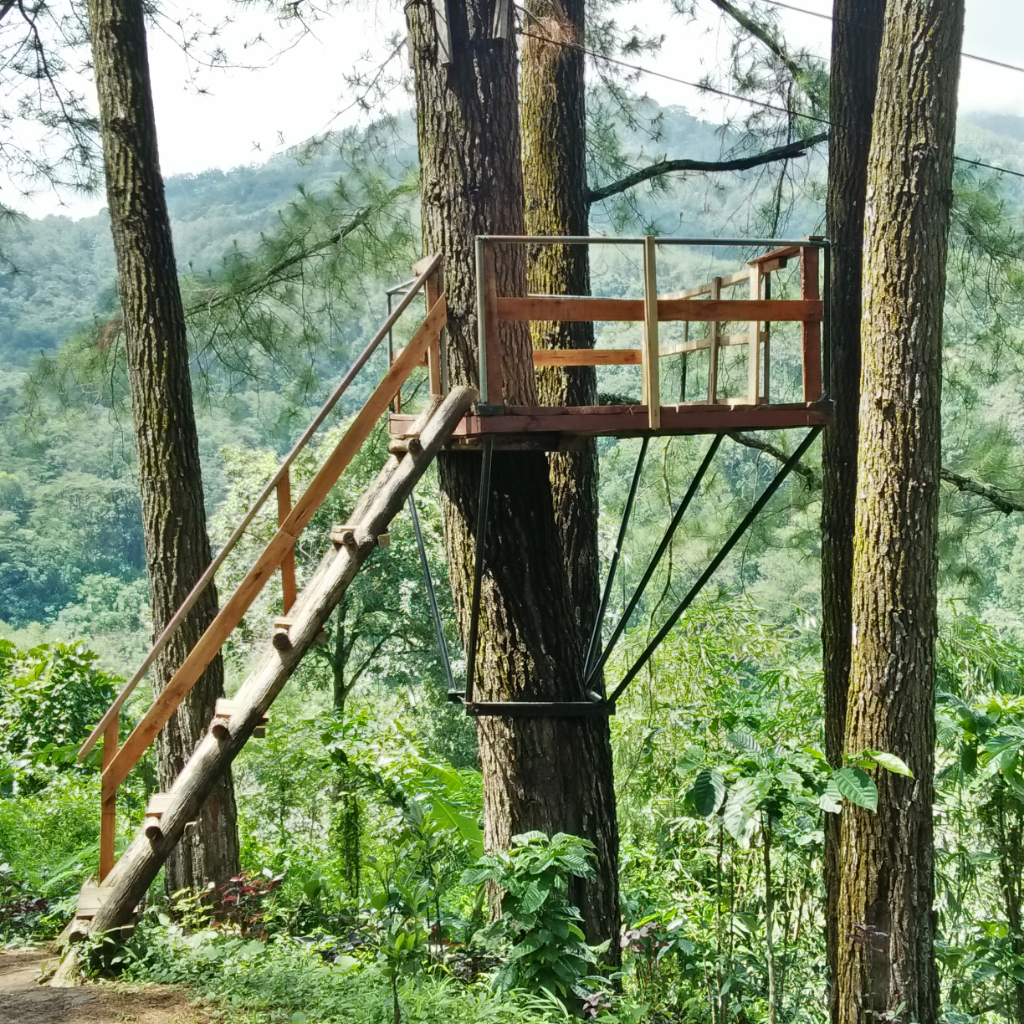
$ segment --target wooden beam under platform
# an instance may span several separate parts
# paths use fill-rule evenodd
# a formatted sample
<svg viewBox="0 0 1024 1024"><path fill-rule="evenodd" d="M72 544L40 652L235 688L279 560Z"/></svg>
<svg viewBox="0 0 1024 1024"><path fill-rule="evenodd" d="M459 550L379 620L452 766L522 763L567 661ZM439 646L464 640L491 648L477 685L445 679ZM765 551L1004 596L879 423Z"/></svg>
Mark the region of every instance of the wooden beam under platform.
<svg viewBox="0 0 1024 1024"><path fill-rule="evenodd" d="M660 425L655 431L649 427L647 406L541 407L507 406L495 414L482 415L476 410L467 414L453 433L449 448L474 447L489 435L499 448L539 448L554 450L569 449L578 438L601 436L630 437L730 433L736 431L770 430L827 425L831 420L831 402L824 401L810 404L700 404L662 405ZM414 428L415 416L394 413L388 421L392 437L401 438Z"/></svg>

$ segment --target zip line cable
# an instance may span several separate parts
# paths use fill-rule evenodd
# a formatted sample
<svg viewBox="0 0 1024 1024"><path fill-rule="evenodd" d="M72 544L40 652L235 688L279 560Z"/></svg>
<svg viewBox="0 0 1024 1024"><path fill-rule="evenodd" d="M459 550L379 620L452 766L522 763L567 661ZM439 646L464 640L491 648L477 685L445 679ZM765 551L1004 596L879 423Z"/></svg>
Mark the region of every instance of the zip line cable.
<svg viewBox="0 0 1024 1024"><path fill-rule="evenodd" d="M777 0L761 0L761 2L828 21L835 21L834 16L810 10ZM962 57L1021 73L1024 73L1024 67L961 51ZM841 19L846 24L862 26L863 22L850 19Z"/></svg>
<svg viewBox="0 0 1024 1024"><path fill-rule="evenodd" d="M845 127L818 115L794 111L779 105L719 89L708 84L702 84L686 80L636 64L611 57L582 45L555 39L518 27L517 31L522 36L567 49L575 50L593 58L699 90L713 93L726 98L733 99L776 112L822 124L828 127L842 129ZM1024 178L1024 173L976 160L954 156L956 161L1014 176ZM850 126L844 129L867 135L864 130Z"/></svg>

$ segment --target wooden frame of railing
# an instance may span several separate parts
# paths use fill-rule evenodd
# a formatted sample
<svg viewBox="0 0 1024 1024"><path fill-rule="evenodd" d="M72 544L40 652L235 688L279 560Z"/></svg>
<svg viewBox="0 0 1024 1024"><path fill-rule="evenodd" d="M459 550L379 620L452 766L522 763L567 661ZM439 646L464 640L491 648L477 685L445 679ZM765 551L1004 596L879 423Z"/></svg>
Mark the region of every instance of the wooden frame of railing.
<svg viewBox="0 0 1024 1024"><path fill-rule="evenodd" d="M484 406L500 406L503 402L500 324L509 321L636 321L645 325L640 349L590 349L538 350L533 353L534 366L641 365L642 405L646 407L649 430L659 430L661 418L660 359L679 354L684 361L690 352L708 350L710 358L707 405L754 405L770 403L770 323L798 322L802 331L802 390L804 403L813 404L825 398L822 381L827 378L828 276L828 242L823 239L780 240L656 238L621 238L541 236L478 236L476 240L477 287L481 401ZM642 245L644 295L642 299L546 295L502 296L497 294L493 248L500 244L591 245L595 244ZM744 269L682 292L659 296L657 289L656 249L662 245L761 247L770 251L749 261ZM748 347L748 391L745 399L721 399L718 394L719 349L732 345ZM771 299L771 275L795 257L801 262L799 299ZM686 326L683 342L661 348L658 338L658 324L682 321ZM708 338L689 340L689 322L707 322L711 325ZM738 335L722 335L719 325L730 322L748 322L748 331ZM721 291L747 283L749 299L721 298ZM819 283L819 251L824 251L826 263L824 301Z"/></svg>
<svg viewBox="0 0 1024 1024"><path fill-rule="evenodd" d="M415 277L392 312L350 368L156 640L149 653L79 750L79 759L84 759L102 737L101 831L99 877L101 882L115 864L116 801L118 788L214 658L272 575L281 568L284 606L286 613L296 598L294 551L299 536L416 367L426 365L432 394L440 394L440 339L447 317L441 278L441 255L427 256L414 267ZM269 497L277 494L279 530L125 741L119 746L119 726L121 709ZM406 346L395 355L382 379L303 494L292 505L290 487L290 467L420 291L426 299L426 316Z"/></svg>

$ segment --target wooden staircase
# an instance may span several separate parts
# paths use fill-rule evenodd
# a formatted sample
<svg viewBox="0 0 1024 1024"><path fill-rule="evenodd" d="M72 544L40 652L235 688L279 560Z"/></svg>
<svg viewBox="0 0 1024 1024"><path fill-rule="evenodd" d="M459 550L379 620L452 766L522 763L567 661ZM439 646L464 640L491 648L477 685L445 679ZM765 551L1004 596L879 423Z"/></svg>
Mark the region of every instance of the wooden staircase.
<svg viewBox="0 0 1024 1024"><path fill-rule="evenodd" d="M443 399L437 392L440 334L446 323L445 298L439 287L438 256L422 261L420 271L399 304L311 425L154 646L149 656L108 710L79 753L83 759L102 738L103 749L100 883L83 886L70 938L130 929L136 908L190 821L194 821L216 782L250 738L265 728L268 709L319 635L356 574L376 547L386 545L390 522L401 511L420 477L478 398L475 388L453 387ZM314 574L274 626L258 662L231 701L220 700L208 730L168 792L155 795L148 806L143 826L115 865L114 832L117 789L193 687L274 572L282 568L286 606L294 592L294 544L345 469L389 407L414 369L425 364L432 387L428 407L417 419L414 441L393 451L372 485L362 496L346 524L331 530L328 548ZM268 496L278 491L280 529L122 746L118 744L120 708ZM407 346L394 356L391 365L308 488L292 507L287 495L288 467L418 292L426 296L428 312Z"/></svg>

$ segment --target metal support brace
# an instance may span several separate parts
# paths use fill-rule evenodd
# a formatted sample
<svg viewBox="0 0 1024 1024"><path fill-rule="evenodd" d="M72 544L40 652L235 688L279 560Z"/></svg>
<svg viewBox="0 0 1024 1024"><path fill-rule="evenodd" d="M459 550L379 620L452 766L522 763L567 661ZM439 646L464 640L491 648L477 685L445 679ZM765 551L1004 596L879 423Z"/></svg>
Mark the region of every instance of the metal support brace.
<svg viewBox="0 0 1024 1024"><path fill-rule="evenodd" d="M604 651L587 677L586 686L591 686L599 675L640 600L661 559L671 543L675 532L695 494L721 442L723 435L719 434L714 436L710 446L688 489L674 515L664 536L639 583L635 592L614 630Z"/></svg>
<svg viewBox="0 0 1024 1024"><path fill-rule="evenodd" d="M754 504L700 577L647 646L633 666L608 698L608 703L614 704L625 688L639 673L688 607L694 600L782 483L798 463L823 428L817 427L809 431L801 443L781 468L772 481Z"/></svg>
<svg viewBox="0 0 1024 1024"><path fill-rule="evenodd" d="M597 616L588 645L584 665L584 676L589 677L592 659L600 646L600 641L605 615L630 518L650 438L644 436L642 441L632 481L625 505L615 547L611 558L608 575L602 595Z"/></svg>
<svg viewBox="0 0 1024 1024"><path fill-rule="evenodd" d="M471 602L471 614L467 653L466 686L464 700L467 705L473 702L475 667L478 640L479 618L485 541L488 518L488 510L493 449L493 437L489 436L484 440L477 514L476 543L473 586Z"/></svg>
<svg viewBox="0 0 1024 1024"><path fill-rule="evenodd" d="M440 614L435 588L433 582L419 518L413 493L409 493L408 506L416 540L430 608L446 680L447 692L451 695L455 690L454 680L449 651Z"/></svg>

